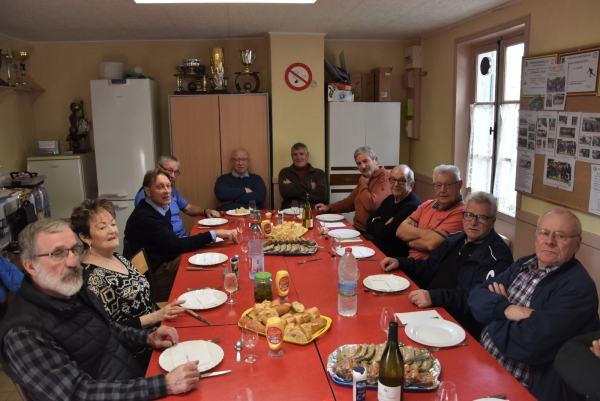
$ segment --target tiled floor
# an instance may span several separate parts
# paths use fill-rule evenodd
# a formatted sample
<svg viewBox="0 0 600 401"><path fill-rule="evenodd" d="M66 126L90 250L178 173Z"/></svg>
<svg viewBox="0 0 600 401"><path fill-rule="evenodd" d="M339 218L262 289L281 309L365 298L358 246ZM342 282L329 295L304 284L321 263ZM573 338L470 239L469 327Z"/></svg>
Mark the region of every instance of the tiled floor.
<svg viewBox="0 0 600 401"><path fill-rule="evenodd" d="M3 371L0 366L0 401L21 401L21 398L15 387L13 383L7 375Z"/></svg>

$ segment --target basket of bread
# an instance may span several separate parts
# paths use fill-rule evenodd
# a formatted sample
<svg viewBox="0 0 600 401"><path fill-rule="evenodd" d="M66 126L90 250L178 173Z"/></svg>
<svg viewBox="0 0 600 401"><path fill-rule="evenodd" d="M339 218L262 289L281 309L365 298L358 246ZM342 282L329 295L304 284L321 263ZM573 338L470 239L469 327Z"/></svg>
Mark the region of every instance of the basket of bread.
<svg viewBox="0 0 600 401"><path fill-rule="evenodd" d="M365 368L367 373L367 387L376 389L378 381L379 363L386 344L355 344L343 345L330 354L328 358L327 369L335 382L342 385L352 386L352 371L355 366L361 366ZM420 348L405 345L400 348L404 361L410 362L405 367L405 390L431 390L436 388L439 383L438 378L441 371L441 366L438 359L432 356L426 348Z"/></svg>
<svg viewBox="0 0 600 401"><path fill-rule="evenodd" d="M237 323L242 328L248 321L255 321L258 334L265 335L267 322L270 317L280 317L284 325L284 341L290 343L304 345L308 344L328 330L332 323L331 318L321 315L317 307L306 308L299 302L285 303L281 304L278 300L272 301L265 300L261 303L255 304L253 308L247 309Z"/></svg>
<svg viewBox="0 0 600 401"><path fill-rule="evenodd" d="M276 255L311 255L317 252L318 248L316 241L308 238L283 238L281 239L268 239L264 241L263 248L265 254Z"/></svg>

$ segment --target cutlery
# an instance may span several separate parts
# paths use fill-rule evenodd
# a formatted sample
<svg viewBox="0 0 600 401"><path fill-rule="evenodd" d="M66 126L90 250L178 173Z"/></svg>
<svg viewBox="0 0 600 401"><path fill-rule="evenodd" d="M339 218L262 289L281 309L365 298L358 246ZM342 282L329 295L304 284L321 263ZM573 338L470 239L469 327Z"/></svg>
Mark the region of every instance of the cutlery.
<svg viewBox="0 0 600 401"><path fill-rule="evenodd" d="M186 309L186 312L192 316L210 326L212 326L212 324L210 322L203 318L199 315L193 311L189 309Z"/></svg>
<svg viewBox="0 0 600 401"><path fill-rule="evenodd" d="M449 347L442 347L445 348L451 348L463 346L467 346L470 344L466 341L465 341ZM436 352L440 350L440 347L425 347L428 351L432 352Z"/></svg>
<svg viewBox="0 0 600 401"><path fill-rule="evenodd" d="M242 342L239 340L235 343L234 348L237 352L236 363L240 364L240 360L241 356L240 352L243 348Z"/></svg>
<svg viewBox="0 0 600 401"><path fill-rule="evenodd" d="M221 340L221 337L219 337L209 340L207 340L208 342L217 343Z"/></svg>
<svg viewBox="0 0 600 401"><path fill-rule="evenodd" d="M187 291L191 291L200 290L206 289L219 290L223 287L221 286L217 287L211 288L206 287L198 288L187 288Z"/></svg>
<svg viewBox="0 0 600 401"><path fill-rule="evenodd" d="M225 370L227 371L222 371L207 373L201 374L200 377L203 378L211 377L220 375L225 374L231 372L231 370Z"/></svg>
<svg viewBox="0 0 600 401"><path fill-rule="evenodd" d="M369 257L360 257L355 259L358 261L380 261L381 259Z"/></svg>
<svg viewBox="0 0 600 401"><path fill-rule="evenodd" d="M306 264L304 263L315 261L322 260L322 258L311 258L313 259L302 260L304 261L299 261L296 263L301 264Z"/></svg>
<svg viewBox="0 0 600 401"><path fill-rule="evenodd" d="M194 271L216 271L221 269L216 268L212 268L194 267L189 266L185 268L187 269L185 270Z"/></svg>
<svg viewBox="0 0 600 401"><path fill-rule="evenodd" d="M363 287L365 292L371 292L375 295L377 296L394 295L407 295L411 292L407 291L388 292L384 292L373 290L365 286Z"/></svg>

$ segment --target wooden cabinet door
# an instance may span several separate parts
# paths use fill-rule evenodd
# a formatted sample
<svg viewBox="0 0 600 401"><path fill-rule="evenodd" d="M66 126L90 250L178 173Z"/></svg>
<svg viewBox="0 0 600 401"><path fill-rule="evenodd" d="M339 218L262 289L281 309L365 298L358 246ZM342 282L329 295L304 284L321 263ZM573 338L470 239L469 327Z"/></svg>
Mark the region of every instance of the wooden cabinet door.
<svg viewBox="0 0 600 401"><path fill-rule="evenodd" d="M271 188L270 159L270 148L268 114L268 99L266 94L243 94L241 95L225 95L219 96L220 125L221 137L221 163L223 174L231 171L230 157L232 151L238 148L242 148L248 151L250 156L250 162L249 171L262 177L267 189L266 199L263 208L270 209Z"/></svg>
<svg viewBox="0 0 600 401"><path fill-rule="evenodd" d="M181 174L176 181L176 189L189 203L206 208L216 208L217 202L214 192L214 185L221 172L221 146L219 130L219 96L169 96L171 135L171 143L173 155L179 160ZM181 212L181 216L187 231L191 230L194 219Z"/></svg>

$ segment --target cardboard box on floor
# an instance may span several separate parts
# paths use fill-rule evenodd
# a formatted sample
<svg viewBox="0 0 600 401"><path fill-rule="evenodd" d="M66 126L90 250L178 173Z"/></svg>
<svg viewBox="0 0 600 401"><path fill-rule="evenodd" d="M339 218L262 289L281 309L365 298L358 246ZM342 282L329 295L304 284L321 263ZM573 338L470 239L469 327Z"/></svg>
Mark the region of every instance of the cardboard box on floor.
<svg viewBox="0 0 600 401"><path fill-rule="evenodd" d="M388 67L379 67L371 70L374 75L375 87L375 102L391 102L391 74L392 68Z"/></svg>

